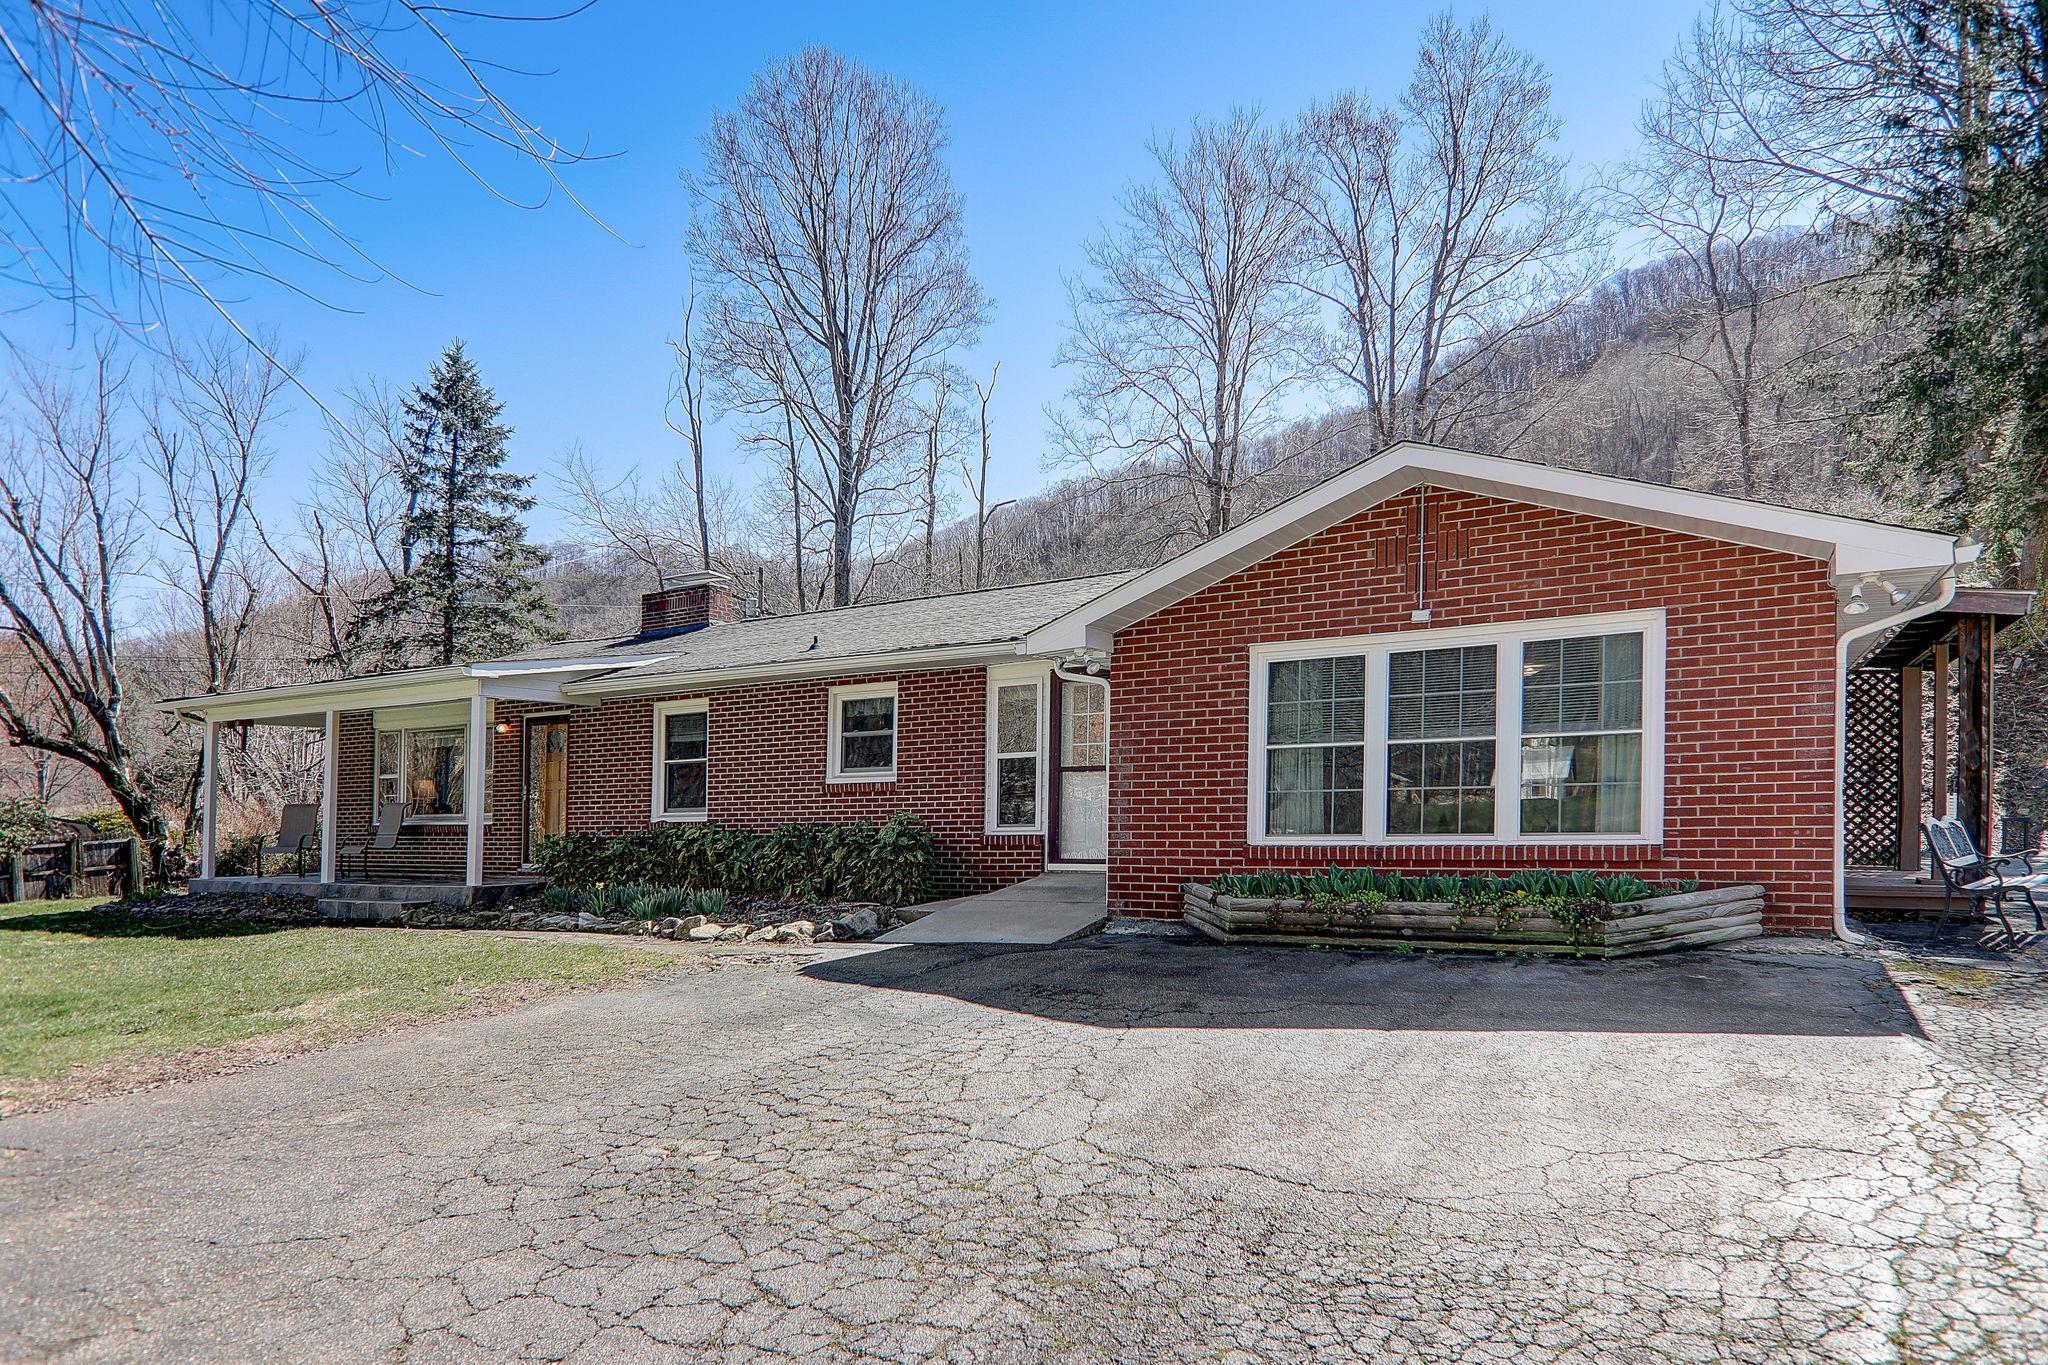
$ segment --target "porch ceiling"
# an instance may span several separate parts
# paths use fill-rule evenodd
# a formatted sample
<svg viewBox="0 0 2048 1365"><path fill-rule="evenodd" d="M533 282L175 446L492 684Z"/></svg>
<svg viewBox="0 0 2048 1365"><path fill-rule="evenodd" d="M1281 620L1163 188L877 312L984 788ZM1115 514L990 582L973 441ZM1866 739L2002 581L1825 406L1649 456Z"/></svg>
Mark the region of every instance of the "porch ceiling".
<svg viewBox="0 0 2048 1365"><path fill-rule="evenodd" d="M2011 589L1979 588L1958 588L1950 604L1937 611L1909 622L1857 663L1858 668L1894 670L1927 666L1932 648L1953 638L1963 620L1979 617L1991 617L1994 631L2029 615L2034 593Z"/></svg>

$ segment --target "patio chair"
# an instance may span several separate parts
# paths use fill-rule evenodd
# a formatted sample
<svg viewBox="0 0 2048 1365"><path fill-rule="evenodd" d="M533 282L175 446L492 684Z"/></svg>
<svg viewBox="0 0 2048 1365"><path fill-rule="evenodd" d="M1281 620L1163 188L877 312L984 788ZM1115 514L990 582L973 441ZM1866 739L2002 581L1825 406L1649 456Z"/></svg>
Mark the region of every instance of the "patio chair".
<svg viewBox="0 0 2048 1365"><path fill-rule="evenodd" d="M269 845L259 845L256 857L256 876L263 876L263 857L267 854L277 856L296 855L298 860L298 875L305 876L305 856L309 850L317 853L319 845L318 806L312 803L288 803L283 806L277 835Z"/></svg>
<svg viewBox="0 0 2048 1365"><path fill-rule="evenodd" d="M396 848L406 809L405 803L398 801L386 801L379 806L376 822L370 838L363 844L350 846L339 850L337 874L345 876L347 858L352 854L359 858L363 877L367 880L369 876L369 855L374 852L387 852Z"/></svg>
<svg viewBox="0 0 2048 1365"><path fill-rule="evenodd" d="M2048 929L2034 892L2048 885L2048 873L2036 868L2032 854L1985 857L1976 847L1968 828L1958 819L1927 821L1922 827L1943 885L1944 902L1937 928L1945 926L1956 898L1967 900L1980 914L1988 909L1996 917L2010 938L2014 932L2005 911L2006 902L2015 895L2023 897L2035 917L2037 931Z"/></svg>

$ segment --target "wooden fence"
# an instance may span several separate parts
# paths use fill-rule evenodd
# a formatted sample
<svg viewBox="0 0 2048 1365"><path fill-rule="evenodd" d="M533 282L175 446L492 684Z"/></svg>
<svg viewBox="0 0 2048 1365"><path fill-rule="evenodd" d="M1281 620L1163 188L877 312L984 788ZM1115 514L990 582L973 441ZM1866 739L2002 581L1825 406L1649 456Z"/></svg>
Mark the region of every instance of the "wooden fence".
<svg viewBox="0 0 2048 1365"><path fill-rule="evenodd" d="M142 885L143 856L139 838L127 836L114 838L74 838L30 845L5 859L5 878L0 880L0 901L15 902L92 895L119 895Z"/></svg>

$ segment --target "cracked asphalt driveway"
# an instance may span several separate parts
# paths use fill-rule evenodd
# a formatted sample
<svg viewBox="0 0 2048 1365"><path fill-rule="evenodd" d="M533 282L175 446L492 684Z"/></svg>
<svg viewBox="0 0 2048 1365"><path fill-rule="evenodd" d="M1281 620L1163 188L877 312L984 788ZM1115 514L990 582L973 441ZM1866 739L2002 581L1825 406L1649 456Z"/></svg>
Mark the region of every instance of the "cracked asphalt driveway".
<svg viewBox="0 0 2048 1365"><path fill-rule="evenodd" d="M1265 1361L1948 1361L2048 1360L2048 977L1919 961L1763 950L1606 965L1371 957L1104 940L1046 951L911 947L753 959L313 1055L255 1071L0 1124L0 1356L8 1359Z"/></svg>

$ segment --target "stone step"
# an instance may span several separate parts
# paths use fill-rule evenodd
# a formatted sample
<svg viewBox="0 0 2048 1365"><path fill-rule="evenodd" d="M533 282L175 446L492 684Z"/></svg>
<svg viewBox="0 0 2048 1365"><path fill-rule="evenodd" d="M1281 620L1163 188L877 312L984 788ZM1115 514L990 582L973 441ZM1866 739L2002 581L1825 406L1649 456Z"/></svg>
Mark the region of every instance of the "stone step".
<svg viewBox="0 0 2048 1365"><path fill-rule="evenodd" d="M316 909L323 919L337 923L354 924L405 924L410 907L409 903L357 898L325 897L316 901Z"/></svg>

